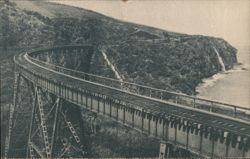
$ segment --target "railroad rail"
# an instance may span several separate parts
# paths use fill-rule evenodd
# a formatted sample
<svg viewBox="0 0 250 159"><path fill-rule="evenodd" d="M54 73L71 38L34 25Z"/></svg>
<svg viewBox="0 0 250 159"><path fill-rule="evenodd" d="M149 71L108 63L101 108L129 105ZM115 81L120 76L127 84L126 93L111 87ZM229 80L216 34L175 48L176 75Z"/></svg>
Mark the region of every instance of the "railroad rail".
<svg viewBox="0 0 250 159"><path fill-rule="evenodd" d="M36 59L32 57L27 53L25 56L29 60L42 66L71 76L76 77L93 82L101 84L115 88L121 89L125 91L138 94L144 96L173 102L177 104L180 104L198 109L200 109L211 112L216 109L222 108L224 111L215 112L213 113L217 113L231 116L232 114L229 112L224 110L227 109L232 110L233 115L233 117L237 118L241 118L243 116L238 116L237 113L244 112L249 112L250 114L250 107L243 106L239 106L218 101L199 97L187 95L182 93L178 93L176 92L159 89L147 86L129 82L119 80L106 77L83 72L59 66L46 62Z"/></svg>
<svg viewBox="0 0 250 159"><path fill-rule="evenodd" d="M15 69L18 73L37 87L57 96L59 98L67 101L93 112L104 115L111 118L120 123L142 132L153 136L156 138L199 155L209 157L230 156L245 157L250 155L249 149L250 145L250 131L249 114L250 108L228 104L221 102L174 92L150 87L128 82L124 82L109 78L82 72L60 66L40 60L37 56L44 53L48 53L54 50L58 50L79 51L90 45L82 46L66 46L35 50L26 53L22 53L14 57ZM48 150L51 154L53 157L53 153Z"/></svg>

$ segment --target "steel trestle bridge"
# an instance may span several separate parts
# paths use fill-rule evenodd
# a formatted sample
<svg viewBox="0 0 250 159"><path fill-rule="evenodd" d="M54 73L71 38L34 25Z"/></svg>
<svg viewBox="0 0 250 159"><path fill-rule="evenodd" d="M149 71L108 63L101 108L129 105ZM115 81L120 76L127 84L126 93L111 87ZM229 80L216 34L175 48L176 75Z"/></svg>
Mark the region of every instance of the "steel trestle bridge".
<svg viewBox="0 0 250 159"><path fill-rule="evenodd" d="M78 153L84 155L82 138L77 127L81 127L78 123L72 120L63 103L67 102L76 107L111 119L130 128L160 140L160 141L186 150L203 157L250 157L250 119L249 115L250 109L234 105L227 104L217 101L190 96L183 94L122 81L95 75L71 69L42 60L41 56L52 54L57 54L70 52L83 53L86 48L93 47L90 45L83 45L79 46L63 46L36 50L14 56L15 68L14 93L14 99L13 104L10 109L9 122L9 130L6 140L5 157L13 157L16 143L15 138L18 134L14 130L18 123L16 119L20 113L27 105L22 103L21 91L24 84L31 98L32 108L26 117L30 123L27 130L28 132L25 151L27 157L35 158L40 157L45 158L58 157L62 157L66 155L69 148L67 143L71 142L73 146ZM68 128L68 134L66 135L59 132L63 126Z"/></svg>

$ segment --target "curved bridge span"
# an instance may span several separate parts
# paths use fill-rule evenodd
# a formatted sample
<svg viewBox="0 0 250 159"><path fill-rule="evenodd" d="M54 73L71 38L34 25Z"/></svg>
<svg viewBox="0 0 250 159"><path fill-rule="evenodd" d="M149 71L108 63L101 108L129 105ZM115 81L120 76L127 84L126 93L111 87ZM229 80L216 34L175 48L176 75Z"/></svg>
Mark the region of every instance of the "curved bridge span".
<svg viewBox="0 0 250 159"><path fill-rule="evenodd" d="M77 133L73 125L68 119L67 114L62 111L62 101L66 101L82 109L110 118L119 123L158 139L162 142L184 149L203 157L245 157L250 156L250 132L249 115L245 113L250 111L250 109L238 106L226 104L218 101L214 101L149 87L90 74L63 67L44 60L43 55L55 54L71 52L83 52L86 47L92 47L89 45L83 46L67 46L36 50L26 53L22 53L14 57L15 67L14 103L10 113L9 133L6 141L6 156L12 157L13 147L15 143L13 127L16 125L14 120L17 112L18 92L20 89L20 78L27 82L33 98L33 104L31 113L27 148L27 157L62 157L62 152L58 150L59 121L65 118L65 124L69 129L76 145L81 148L81 138ZM50 105L44 101L45 99L44 92L51 94L53 98ZM43 143L37 143L35 136L40 128L40 137Z"/></svg>

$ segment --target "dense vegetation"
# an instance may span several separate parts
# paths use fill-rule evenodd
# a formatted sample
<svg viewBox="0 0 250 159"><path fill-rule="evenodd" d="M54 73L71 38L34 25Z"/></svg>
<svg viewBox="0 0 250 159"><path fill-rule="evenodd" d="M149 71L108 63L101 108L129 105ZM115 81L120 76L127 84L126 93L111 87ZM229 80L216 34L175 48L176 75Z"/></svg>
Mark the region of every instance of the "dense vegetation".
<svg viewBox="0 0 250 159"><path fill-rule="evenodd" d="M227 69L231 68L236 60L234 53L235 50L224 41L220 39L213 39L202 36L194 36L184 40L173 41L168 43L159 44L157 43L153 44L150 42L136 42L129 44L125 44L106 49L107 53L123 76L125 80L137 83L150 85L158 88L175 90L191 94L195 93L195 89L202 79L209 77L221 70L221 66L218 60L218 58L214 50L214 46L225 58L223 58ZM221 45L215 44L221 42ZM228 46L224 48L223 46Z"/></svg>
<svg viewBox="0 0 250 159"><path fill-rule="evenodd" d="M170 89L194 95L196 86L200 83L203 78L209 77L221 70L221 66L214 50L215 47L223 59L226 69L230 69L236 61L236 49L222 39L203 36L194 36L169 32L144 26L123 22L94 13L90 11L82 10L82 15L79 13L81 9L63 6L61 11L57 9L58 5L47 3L39 3L39 6L45 8L50 11L50 16L44 15L32 10L22 10L14 5L5 5L1 10L1 15L7 15L2 18L3 24L9 26L2 26L4 34L8 33L2 41L4 50L8 45L27 49L31 47L36 47L73 44L91 43L97 46L105 46L106 52L108 56L116 67L119 73L123 76L125 81L129 81L143 84L164 89ZM99 51L93 54L95 58L90 69L91 73L97 73L105 76L114 77L103 65L103 60ZM67 11L65 15L61 13Z"/></svg>

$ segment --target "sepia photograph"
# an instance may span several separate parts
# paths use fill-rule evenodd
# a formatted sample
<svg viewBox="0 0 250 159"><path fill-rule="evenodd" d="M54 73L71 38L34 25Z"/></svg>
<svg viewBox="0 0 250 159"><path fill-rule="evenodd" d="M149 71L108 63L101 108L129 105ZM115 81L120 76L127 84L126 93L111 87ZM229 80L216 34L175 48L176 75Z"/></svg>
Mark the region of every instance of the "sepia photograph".
<svg viewBox="0 0 250 159"><path fill-rule="evenodd" d="M1 158L157 158L161 159L180 158L250 158L250 0L64 0L0 0L0 67L1 145Z"/></svg>

